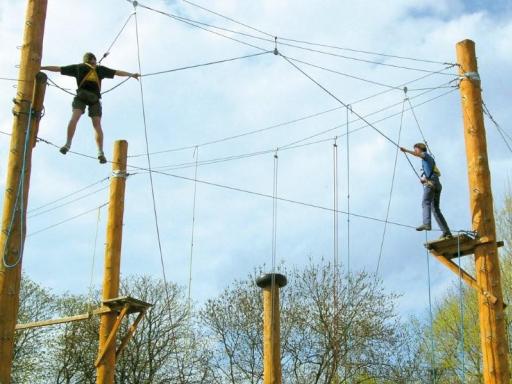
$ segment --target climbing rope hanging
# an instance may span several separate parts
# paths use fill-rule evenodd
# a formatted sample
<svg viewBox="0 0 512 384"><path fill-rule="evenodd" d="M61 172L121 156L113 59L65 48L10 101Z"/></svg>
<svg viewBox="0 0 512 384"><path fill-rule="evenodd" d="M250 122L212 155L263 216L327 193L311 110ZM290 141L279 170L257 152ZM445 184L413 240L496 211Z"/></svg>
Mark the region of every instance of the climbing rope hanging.
<svg viewBox="0 0 512 384"><path fill-rule="evenodd" d="M427 273L428 294L429 310L430 330L430 334L431 362L430 360L431 368L430 366L431 374L431 380L432 384L436 384L436 370L435 347L434 325L433 310L432 300L431 283L430 260L429 252L426 248ZM428 233L429 232L425 231L425 243L428 243Z"/></svg>
<svg viewBox="0 0 512 384"><path fill-rule="evenodd" d="M30 134L33 116L35 112L31 101L22 101L20 102L28 103L27 124L25 128L25 132L23 146L23 153L18 185L16 192L15 200L11 214L7 231L2 254L2 261L5 268L10 269L17 267L23 258L25 234L25 201L24 196L27 161L27 154L30 143ZM20 231L20 249L18 249L18 254L14 262L10 262L7 260L8 246L16 218L17 211L19 211ZM25 112L15 112L21 114Z"/></svg>
<svg viewBox="0 0 512 384"><path fill-rule="evenodd" d="M199 148L194 149L195 166L194 175L193 200L192 216L191 235L190 253L189 260L189 272L188 291L188 295L187 302L189 315L191 308L191 297L192 281L193 261L195 233L196 212L197 192L197 182L198 168L199 152Z"/></svg>
<svg viewBox="0 0 512 384"><path fill-rule="evenodd" d="M128 16L128 17L120 30L110 45L100 59L98 63L100 65L102 61L109 56L113 47L116 43L124 30L129 22L135 14L135 11Z"/></svg>
<svg viewBox="0 0 512 384"><path fill-rule="evenodd" d="M339 354L339 339L338 335L339 329L339 300L338 296L339 276L340 269L339 258L339 196L338 173L338 151L337 138L335 138L333 144L333 327L332 334L333 362L333 372L337 372L338 368Z"/></svg>
<svg viewBox="0 0 512 384"><path fill-rule="evenodd" d="M98 207L97 212L96 228L95 230L94 243L92 259L90 274L89 288L88 297L88 311L90 312L93 307L94 285L94 278L95 262L97 250L97 244L99 232L99 228L101 219L101 208L103 207Z"/></svg>
<svg viewBox="0 0 512 384"><path fill-rule="evenodd" d="M347 104L346 111L346 172L347 196L346 194L347 205L347 235L346 239L347 247L347 277L350 278L350 257L351 253L350 244L351 240L350 225L350 215L351 211L350 206L350 133L349 126L350 120L349 115L349 111L351 111L351 106Z"/></svg>
<svg viewBox="0 0 512 384"><path fill-rule="evenodd" d="M394 188L399 155L401 147L397 146L395 153L392 176L391 181L388 202L386 212L385 221L382 234L379 253L375 274L376 279L379 272L381 260L383 252L385 240L387 232L388 223L390 212ZM405 95L402 105L402 111L400 119L400 123L397 138L397 144L400 145L401 137L403 126L403 122L405 109L405 105L407 97Z"/></svg>
<svg viewBox="0 0 512 384"><path fill-rule="evenodd" d="M461 383L465 383L465 338L464 315L464 289L462 279L461 257L460 236L460 231L457 237L457 254L458 258L459 278L459 294L460 320L460 348L459 352L461 360Z"/></svg>
<svg viewBox="0 0 512 384"><path fill-rule="evenodd" d="M415 109L410 100L407 93L409 88L405 87L403 88L405 97L409 105L409 109L410 109L414 119L419 132L421 136L422 140L426 147L429 153L434 157L435 157L431 149L425 136L422 128L419 122L419 120L416 114Z"/></svg>

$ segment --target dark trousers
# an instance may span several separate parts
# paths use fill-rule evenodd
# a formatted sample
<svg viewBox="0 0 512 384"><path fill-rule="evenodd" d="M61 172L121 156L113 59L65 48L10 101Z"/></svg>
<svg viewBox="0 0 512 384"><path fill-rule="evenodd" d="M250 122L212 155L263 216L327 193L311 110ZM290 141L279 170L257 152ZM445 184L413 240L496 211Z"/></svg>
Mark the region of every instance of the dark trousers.
<svg viewBox="0 0 512 384"><path fill-rule="evenodd" d="M431 226L431 217L433 212L434 217L440 228L443 232L443 234L449 234L450 230L446 221L440 209L440 199L442 188L442 186L439 180L433 180L431 184L424 184L424 190L422 206L423 208L423 224L426 225Z"/></svg>

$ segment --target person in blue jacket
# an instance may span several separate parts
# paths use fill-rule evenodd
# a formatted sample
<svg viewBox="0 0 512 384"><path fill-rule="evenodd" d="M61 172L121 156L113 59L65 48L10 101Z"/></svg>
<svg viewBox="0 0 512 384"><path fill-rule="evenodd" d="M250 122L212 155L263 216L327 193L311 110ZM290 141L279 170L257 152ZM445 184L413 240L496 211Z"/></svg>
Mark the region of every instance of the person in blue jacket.
<svg viewBox="0 0 512 384"><path fill-rule="evenodd" d="M423 224L416 228L417 231L429 231L432 229L431 220L432 213L442 232L441 239L453 237L446 221L440 209L440 200L442 188L440 180L440 172L432 155L428 153L427 146L423 143L416 143L412 151L402 147L399 149L405 153L418 157L422 160L422 173L420 180L424 187L422 204L423 210Z"/></svg>

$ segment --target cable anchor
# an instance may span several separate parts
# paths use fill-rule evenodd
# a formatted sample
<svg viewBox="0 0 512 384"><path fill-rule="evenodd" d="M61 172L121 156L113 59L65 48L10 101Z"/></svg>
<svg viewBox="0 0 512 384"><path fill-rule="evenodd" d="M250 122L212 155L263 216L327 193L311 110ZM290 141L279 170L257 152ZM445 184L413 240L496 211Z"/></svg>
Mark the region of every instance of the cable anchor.
<svg viewBox="0 0 512 384"><path fill-rule="evenodd" d="M274 48L274 52L273 50L274 55L279 55L279 52L277 46L277 41L278 37L276 35L274 38L275 47Z"/></svg>

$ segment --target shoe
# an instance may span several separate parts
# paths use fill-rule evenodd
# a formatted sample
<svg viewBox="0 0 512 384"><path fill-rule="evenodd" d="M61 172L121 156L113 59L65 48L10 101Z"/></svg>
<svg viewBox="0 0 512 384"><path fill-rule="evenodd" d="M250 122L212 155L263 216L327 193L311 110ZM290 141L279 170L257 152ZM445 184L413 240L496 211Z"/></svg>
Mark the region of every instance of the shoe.
<svg viewBox="0 0 512 384"><path fill-rule="evenodd" d="M107 160L105 156L103 155L105 154L100 154L98 155L98 159L100 163L100 164L104 164L107 163Z"/></svg>
<svg viewBox="0 0 512 384"><path fill-rule="evenodd" d="M64 155L67 154L67 153L70 149L70 147L66 145L64 146L62 146L59 151Z"/></svg>
<svg viewBox="0 0 512 384"><path fill-rule="evenodd" d="M443 233L439 239L440 240L446 240L454 238L452 237L454 236L450 233Z"/></svg>
<svg viewBox="0 0 512 384"><path fill-rule="evenodd" d="M428 225L424 224L416 228L417 231L430 231L431 229L431 225Z"/></svg>

